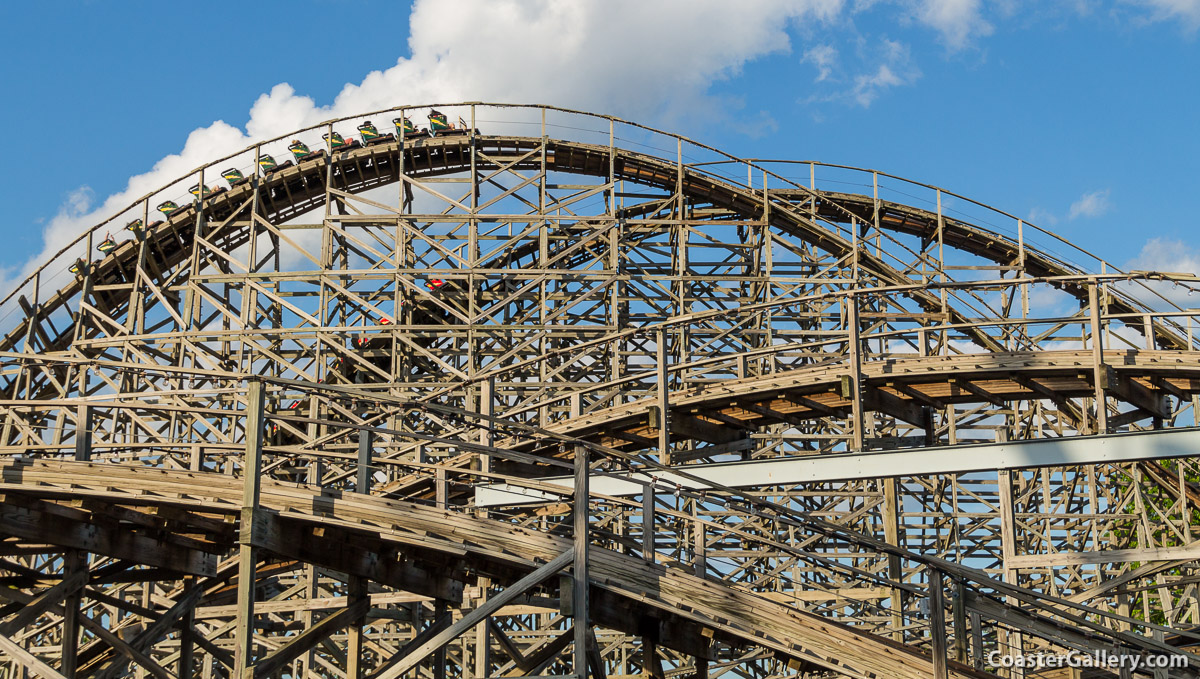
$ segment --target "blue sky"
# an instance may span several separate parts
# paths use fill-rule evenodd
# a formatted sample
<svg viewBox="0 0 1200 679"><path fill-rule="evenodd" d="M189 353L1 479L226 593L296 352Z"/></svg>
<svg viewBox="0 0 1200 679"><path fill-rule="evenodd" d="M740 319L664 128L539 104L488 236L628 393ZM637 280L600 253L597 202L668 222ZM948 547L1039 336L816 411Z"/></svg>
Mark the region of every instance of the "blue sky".
<svg viewBox="0 0 1200 679"><path fill-rule="evenodd" d="M7 210L1 230L8 246L0 257L6 289L29 263L142 193L225 151L322 119L378 107L435 100L476 100L555 104L617 115L677 132L741 156L805 159L869 167L948 188L1054 230L1115 263L1177 271L1200 269L1200 220L1191 208L1200 177L1200 0L757 0L746 2L703 0L421 0L411 5L365 0L292 1L221 4L68 1L6 4L0 28L0 120L10 132L0 192Z"/></svg>

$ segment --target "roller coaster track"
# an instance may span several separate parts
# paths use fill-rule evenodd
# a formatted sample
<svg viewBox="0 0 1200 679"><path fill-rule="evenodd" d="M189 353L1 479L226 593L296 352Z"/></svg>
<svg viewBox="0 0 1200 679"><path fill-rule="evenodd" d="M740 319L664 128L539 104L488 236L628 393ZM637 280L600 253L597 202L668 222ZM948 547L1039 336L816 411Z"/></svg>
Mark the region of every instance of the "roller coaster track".
<svg viewBox="0 0 1200 679"><path fill-rule="evenodd" d="M1184 428L1196 423L1200 378L1190 311L1169 305L1155 281L1190 286L1190 278L1124 272L1016 219L1015 235L988 226L1009 216L973 202L975 213L942 210L947 191L874 172L807 163L808 186L788 179L792 164L749 161L626 121L556 108L448 105L472 123L449 135L391 140L307 159L195 200L93 260L94 239L133 218L152 225L151 207L226 166L252 168L286 141L354 124L364 116L335 120L250 147L179 179L83 234L0 302L0 582L0 677L291 676L472 678L511 676L881 677L1030 676L987 660L1029 653L1119 653L1144 663L1176 652L1185 664L1168 676L1197 676L1196 566L1200 462L1173 451L1065 466L1046 463L954 473L963 446ZM944 450L944 471L815 482L642 484L632 496L588 493L586 478L686 478L713 465L811 459L826 454ZM499 483L530 491L528 503L476 506L476 490ZM849 173L870 195L816 182L817 171ZM571 472L573 490L545 482Z"/></svg>

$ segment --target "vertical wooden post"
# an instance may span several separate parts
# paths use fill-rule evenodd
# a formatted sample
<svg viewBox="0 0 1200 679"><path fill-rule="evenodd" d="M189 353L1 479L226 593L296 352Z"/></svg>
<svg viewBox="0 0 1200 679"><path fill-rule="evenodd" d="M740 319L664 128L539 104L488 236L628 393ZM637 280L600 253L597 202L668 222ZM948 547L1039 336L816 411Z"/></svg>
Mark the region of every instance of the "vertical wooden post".
<svg viewBox="0 0 1200 679"><path fill-rule="evenodd" d="M943 574L939 571L930 567L928 577L929 600L930 610L930 630L932 650L933 673L934 679L949 679L947 659L946 636L943 593Z"/></svg>
<svg viewBox="0 0 1200 679"><path fill-rule="evenodd" d="M850 443L852 451L861 451L864 447L864 418L862 404L861 371L861 352L859 330L859 319L857 298L853 293L844 298L846 313L847 336L851 377L851 390L852 438Z"/></svg>
<svg viewBox="0 0 1200 679"><path fill-rule="evenodd" d="M652 563L656 562L655 551L655 490L653 480L644 486L642 504L642 550L644 560Z"/></svg>
<svg viewBox="0 0 1200 679"><path fill-rule="evenodd" d="M93 410L91 406L86 404L78 406L77 413L77 426L74 457L76 461L91 461L92 448Z"/></svg>
<svg viewBox="0 0 1200 679"><path fill-rule="evenodd" d="M966 590L963 580L959 578L954 578L954 597L952 601L952 605L954 636L954 656L956 661L965 664L968 659L968 647L965 600Z"/></svg>
<svg viewBox="0 0 1200 679"><path fill-rule="evenodd" d="M900 547L900 533L899 528L897 487L895 478L886 478L882 480L884 504L882 509L885 541L894 546ZM895 641L903 643L904 638L904 620L903 613L905 601L903 588L893 587L891 591L891 601L892 637ZM900 583L903 577L901 558L896 554L888 554L888 578L895 583Z"/></svg>
<svg viewBox="0 0 1200 679"><path fill-rule="evenodd" d="M64 614L61 647L61 658L60 673L67 679L74 679L78 664L79 610L82 597L82 589L78 589L64 599ZM64 578L87 567L87 558L86 553L76 550L68 550L64 555Z"/></svg>
<svg viewBox="0 0 1200 679"><path fill-rule="evenodd" d="M666 346L667 334L665 330L659 330L656 339L658 389L657 394L657 407L659 412L658 423L658 437L659 459L661 464L670 465L671 461L670 446L668 384L669 375L667 368L668 355Z"/></svg>
<svg viewBox="0 0 1200 679"><path fill-rule="evenodd" d="M480 382L478 387L477 412L482 416L477 420L479 429L479 442L486 446L494 445L494 428L490 417L494 412L495 381L493 376ZM475 676L481 678L490 676L490 631L486 621L482 621L475 628ZM478 456L478 468L480 472L487 473L491 471L491 455L481 452ZM481 589L480 606L486 601L490 579L479 577L478 582ZM477 239L470 248L472 262L479 257ZM477 235L478 222L472 218L470 234ZM476 510L476 516L488 517L488 510ZM476 307L472 305L471 310L472 315L477 313ZM475 363L473 359L470 366L475 370ZM471 305L475 304L473 292Z"/></svg>
<svg viewBox="0 0 1200 679"><path fill-rule="evenodd" d="M363 628L364 616L354 620L347 628L347 650L346 679L359 679L363 676L364 654L363 643L364 639ZM353 606L368 596L367 580L358 576L350 576L348 582L348 605Z"/></svg>
<svg viewBox="0 0 1200 679"><path fill-rule="evenodd" d="M447 505L448 485L446 469L444 466L439 466L435 472L435 504L440 509L446 509Z"/></svg>
<svg viewBox="0 0 1200 679"><path fill-rule="evenodd" d="M1093 278L1088 281L1088 289L1090 320L1090 329L1092 341L1094 388L1094 393L1096 413L1097 433L1102 434L1108 433L1108 417L1105 391L1107 380L1107 367L1104 363L1103 350L1103 338L1098 291L1099 283L1097 279Z"/></svg>
<svg viewBox="0 0 1200 679"><path fill-rule="evenodd" d="M433 655L433 679L446 679L446 652L447 644L440 645ZM436 598L434 606L433 624L441 620L447 613L447 604L445 600Z"/></svg>
<svg viewBox="0 0 1200 679"><path fill-rule="evenodd" d="M177 670L177 674L180 679L190 679L194 672L194 627L195 614L194 609L188 609L181 618L180 650Z"/></svg>
<svg viewBox="0 0 1200 679"><path fill-rule="evenodd" d="M360 430L358 440L358 451L355 493L369 494L372 474L371 461L374 432L367 430Z"/></svg>
<svg viewBox="0 0 1200 679"><path fill-rule="evenodd" d="M347 630L347 662L346 679L360 679L363 675L363 629L365 615L351 622ZM358 465L355 492L359 494L369 494L370 490L372 444L374 431L366 430L359 430ZM348 605L353 606L369 595L367 580L358 576L350 576L348 580Z"/></svg>
<svg viewBox="0 0 1200 679"><path fill-rule="evenodd" d="M985 656L983 644L983 634L981 618L980 614L973 610L969 615L971 630L972 663L972 667L977 670L983 670L983 661Z"/></svg>
<svg viewBox="0 0 1200 679"><path fill-rule="evenodd" d="M998 471L998 500L1001 523L1001 541L1004 575L1004 580L1011 584L1017 584L1017 570L1011 567L1011 561L1015 554L1015 502L1013 494L1011 471L1006 469ZM1020 632L1011 632L1008 638L1009 647L1007 651L1011 654L1023 654L1023 639ZM1016 666L1011 669L1011 676L1015 679L1024 678L1024 668ZM1008 602L1014 605L1018 602L1008 597Z"/></svg>
<svg viewBox="0 0 1200 679"><path fill-rule="evenodd" d="M588 648L587 635L590 625L588 598L588 568L589 474L588 449L583 444L576 444L574 452L575 477L573 513L574 559L572 567L573 577L573 594L572 599L574 618L574 664L576 676L580 679L587 679L588 670L587 653Z"/></svg>
<svg viewBox="0 0 1200 679"><path fill-rule="evenodd" d="M246 421L246 447L243 468L243 498L239 539L239 559L234 677L243 677L253 661L254 649L254 592L256 576L256 549L254 545L254 525L259 503L262 454L264 406L264 384L260 381L255 380L248 383Z"/></svg>

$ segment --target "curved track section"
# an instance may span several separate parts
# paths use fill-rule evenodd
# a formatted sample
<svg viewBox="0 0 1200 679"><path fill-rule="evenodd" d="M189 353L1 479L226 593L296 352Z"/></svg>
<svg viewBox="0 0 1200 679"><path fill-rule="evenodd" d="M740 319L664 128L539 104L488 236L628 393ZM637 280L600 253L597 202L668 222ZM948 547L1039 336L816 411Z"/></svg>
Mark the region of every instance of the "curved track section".
<svg viewBox="0 0 1200 679"><path fill-rule="evenodd" d="M254 169L287 156L286 144L360 126L366 116L336 120L257 145L187 175L84 234L0 303L3 481L0 530L0 677L231 676L431 677L606 676L1017 676L986 661L1014 653L1121 652L1144 664L1176 652L1187 665L1200 617L1194 598L1199 464L1179 452L988 467L989 447L1025 441L1191 436L1200 388L1191 311L1171 305L1162 274L1127 274L1033 226L944 190L871 171L809 163L753 162L625 121L561 109L464 104L437 107L465 123L436 136L402 135L310 154L265 174ZM758 479L677 484L718 465L800 461L879 451L890 467L804 482ZM629 494L588 493L583 478L642 479ZM518 488L531 502L476 505L481 488ZM934 473L905 471L905 450L936 461ZM377 121L424 112L405 108L371 114ZM248 178L215 188L226 167ZM574 490L546 480L574 474ZM155 219L164 200L184 205ZM130 237L109 236L130 221Z"/></svg>

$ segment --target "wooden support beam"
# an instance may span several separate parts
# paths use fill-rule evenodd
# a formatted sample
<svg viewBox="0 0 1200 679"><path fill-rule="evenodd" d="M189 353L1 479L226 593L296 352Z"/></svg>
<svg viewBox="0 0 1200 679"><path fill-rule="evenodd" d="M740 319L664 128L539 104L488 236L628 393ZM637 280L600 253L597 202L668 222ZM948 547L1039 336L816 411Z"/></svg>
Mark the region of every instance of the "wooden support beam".
<svg viewBox="0 0 1200 679"><path fill-rule="evenodd" d="M528 589L539 584L572 563L575 553L569 550L537 569L466 615L456 623L406 654L401 661L390 667L373 675L371 679L396 679L415 666L436 649L481 622Z"/></svg>
<svg viewBox="0 0 1200 679"><path fill-rule="evenodd" d="M1132 405L1151 416L1165 419L1170 418L1171 414L1164 395L1157 394L1134 379L1114 373L1110 373L1107 392Z"/></svg>
<svg viewBox="0 0 1200 679"><path fill-rule="evenodd" d="M184 573L206 576L214 575L216 571L216 559L214 555L118 527L62 517L52 504L38 501L26 501L24 506L16 506L14 496L0 505L0 534L5 534L36 542L46 542L62 547L90 552Z"/></svg>
<svg viewBox="0 0 1200 679"><path fill-rule="evenodd" d="M572 510L573 534L572 578L573 582L572 604L574 623L574 668L577 679L587 679L587 633L590 628L589 603L588 557L589 545L589 481L590 473L588 447L577 443L574 448L575 482Z"/></svg>
<svg viewBox="0 0 1200 679"><path fill-rule="evenodd" d="M798 426L804 426L808 424L811 418L783 412L773 409L765 404L769 402L752 403L748 402L740 402L735 405L740 408L778 422L782 422Z"/></svg>
<svg viewBox="0 0 1200 679"><path fill-rule="evenodd" d="M944 605L944 582L942 573L934 568L928 571L929 578L930 636L934 679L949 679L949 669L947 661L947 641Z"/></svg>
<svg viewBox="0 0 1200 679"><path fill-rule="evenodd" d="M864 390L863 399L864 408L869 411L875 411L884 413L917 427L924 428L928 426L928 406L922 405L912 400L903 399L883 390L868 385Z"/></svg>
<svg viewBox="0 0 1200 679"><path fill-rule="evenodd" d="M898 391L927 406L939 409L944 409L947 404L942 400L929 396L912 385L900 382L889 382L887 386Z"/></svg>
<svg viewBox="0 0 1200 679"><path fill-rule="evenodd" d="M160 615L132 640L128 642L129 648L138 653L143 653L179 624L180 620L193 609L207 588L208 583L198 584L194 583L181 594L170 608ZM123 664L114 662L106 662L94 673L95 679L114 679L115 675L123 669Z"/></svg>
<svg viewBox="0 0 1200 679"><path fill-rule="evenodd" d="M361 598L346 607L324 618L319 622L303 631L299 635L294 637L286 644L254 664L251 676L255 679L266 679L281 670L289 663L325 639L334 632L353 623L358 618L362 617L369 609L369 599ZM357 664L356 660L348 656L348 661Z"/></svg>
<svg viewBox="0 0 1200 679"><path fill-rule="evenodd" d="M411 639L397 652L376 669L375 678L389 671L415 650L422 647L448 627L452 621L452 615L446 609L445 604L435 605L435 616L428 626ZM445 644L441 644L434 652L437 662L445 663ZM435 676L439 674L444 676L446 668L435 665L434 670Z"/></svg>
<svg viewBox="0 0 1200 679"><path fill-rule="evenodd" d="M6 635L0 634L0 651L7 655L9 659L37 676L47 679L67 679L63 675L42 661Z"/></svg>
<svg viewBox="0 0 1200 679"><path fill-rule="evenodd" d="M826 416L835 417L844 416L846 410L851 407L849 403L838 406L830 406L802 395L794 394L786 394L781 396L782 400L789 402L800 407L809 409Z"/></svg>
<svg viewBox="0 0 1200 679"><path fill-rule="evenodd" d="M952 392L956 388L964 390L982 400L993 404L1003 408L1010 404L1003 399L985 390L966 379L951 379Z"/></svg>
<svg viewBox="0 0 1200 679"><path fill-rule="evenodd" d="M385 543L371 541L364 535L362 542L350 543L331 535L319 535L314 532L314 527L295 518L283 519L274 512L260 510L254 538L254 547L265 549L279 556L317 565L375 582L438 599L456 602L462 601L462 583L452 577L453 573L426 569L415 563L398 559Z"/></svg>
<svg viewBox="0 0 1200 679"><path fill-rule="evenodd" d="M256 583L257 549L255 545L261 481L262 450L264 429L264 384L258 380L249 382L246 425L245 429L246 441L242 468L243 480L243 494L239 542L237 602L238 609L235 637L235 677L244 677L253 663L254 651L254 592Z"/></svg>
<svg viewBox="0 0 1200 679"><path fill-rule="evenodd" d="M146 670L157 679L175 679L172 674L162 667L148 655L132 647L110 631L104 624L87 615L80 615L79 619L82 626L103 642L119 653Z"/></svg>
<svg viewBox="0 0 1200 679"><path fill-rule="evenodd" d="M745 431L730 428L681 413L672 413L669 419L670 433L679 435L685 438L696 439L715 444L729 443L741 440L747 437Z"/></svg>
<svg viewBox="0 0 1200 679"><path fill-rule="evenodd" d="M78 571L66 575L60 583L39 594L30 601L17 613L0 624L0 635L12 635L36 620L50 609L69 596L76 593L86 584L89 575L85 572Z"/></svg>
<svg viewBox="0 0 1200 679"><path fill-rule="evenodd" d="M538 672L546 664L559 654L574 640L574 626L556 635L553 639L525 657L524 664L518 663L518 671L510 672L507 676L516 677L525 674Z"/></svg>

